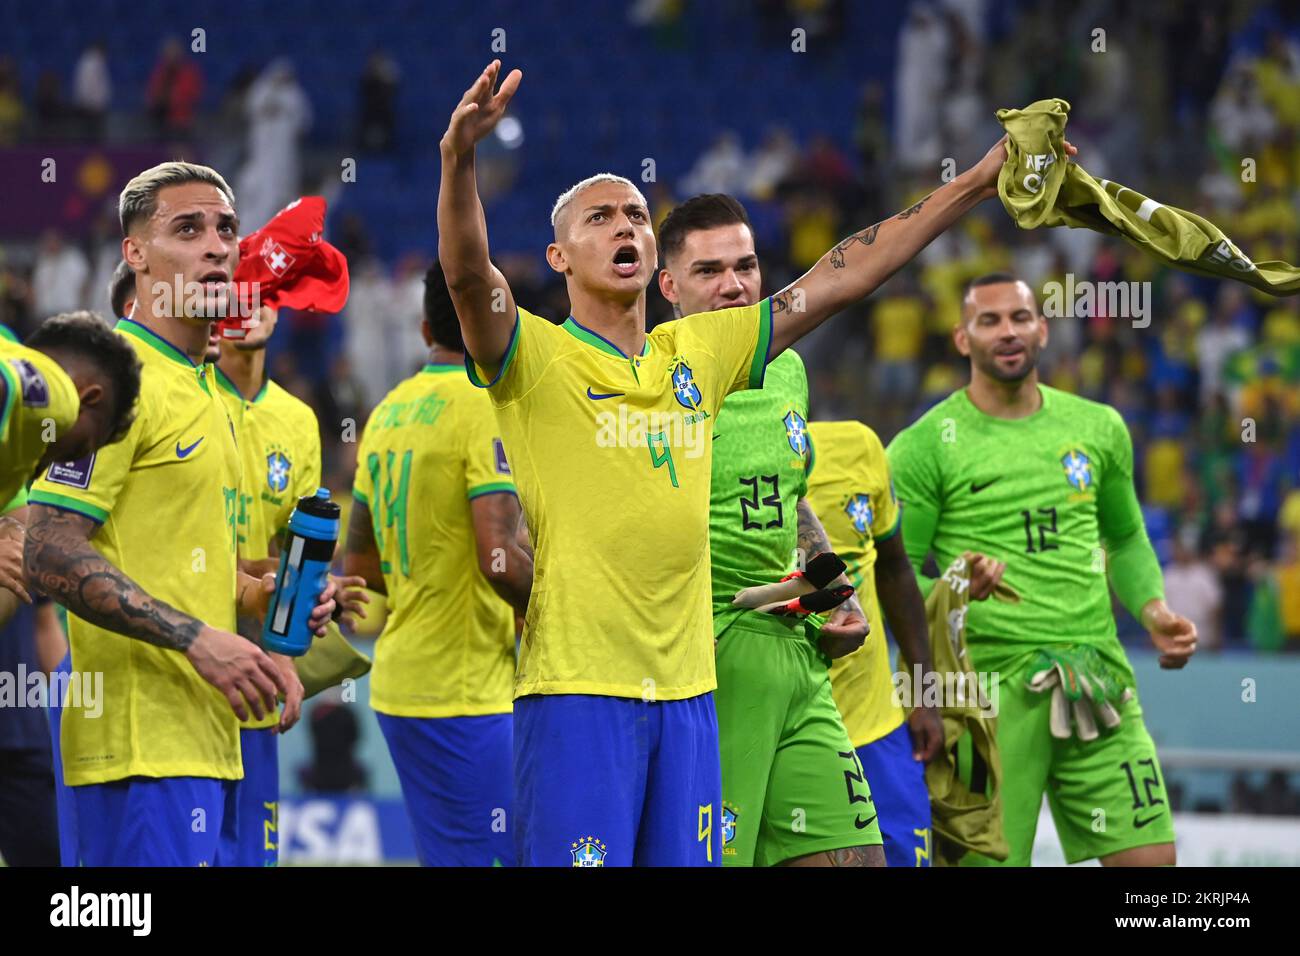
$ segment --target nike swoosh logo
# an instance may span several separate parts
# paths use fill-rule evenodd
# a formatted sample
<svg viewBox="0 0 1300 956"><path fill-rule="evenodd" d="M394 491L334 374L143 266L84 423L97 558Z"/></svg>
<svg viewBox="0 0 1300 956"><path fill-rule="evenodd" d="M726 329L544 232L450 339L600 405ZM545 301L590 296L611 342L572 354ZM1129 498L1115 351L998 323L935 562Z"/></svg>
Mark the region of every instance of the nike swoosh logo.
<svg viewBox="0 0 1300 956"><path fill-rule="evenodd" d="M971 482L970 489L971 494L975 494L987 488L999 480L1004 476L999 476L981 484Z"/></svg>
<svg viewBox="0 0 1300 956"><path fill-rule="evenodd" d="M593 392L590 385L587 390L587 398L594 400L601 400L616 397L621 397L625 395L625 393L612 393L602 394Z"/></svg>
<svg viewBox="0 0 1300 956"><path fill-rule="evenodd" d="M179 440L176 445L176 454L179 459L183 459L189 456L205 438L201 437L195 442L182 450Z"/></svg>
<svg viewBox="0 0 1300 956"><path fill-rule="evenodd" d="M864 829L871 825L877 818L878 814L874 814L870 817L865 822L855 815L855 827L858 829Z"/></svg>
<svg viewBox="0 0 1300 956"><path fill-rule="evenodd" d="M1144 820L1139 820L1135 815L1133 822L1133 827L1136 829L1140 829L1162 817L1164 813L1157 813L1157 814Z"/></svg>

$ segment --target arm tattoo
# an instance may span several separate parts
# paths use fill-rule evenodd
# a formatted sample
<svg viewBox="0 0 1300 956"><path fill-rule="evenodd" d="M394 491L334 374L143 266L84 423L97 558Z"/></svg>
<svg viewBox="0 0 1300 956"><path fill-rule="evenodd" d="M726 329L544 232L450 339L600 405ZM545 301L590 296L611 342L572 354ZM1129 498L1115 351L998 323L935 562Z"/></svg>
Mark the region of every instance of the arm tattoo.
<svg viewBox="0 0 1300 956"><path fill-rule="evenodd" d="M907 209L899 213L896 218L901 220L910 218L912 216L918 214L929 197L925 197Z"/></svg>
<svg viewBox="0 0 1300 956"><path fill-rule="evenodd" d="M798 526L798 546L805 562L821 553L832 551L829 539L819 519L805 498L800 498L797 504ZM843 611L861 616L865 619L865 613L855 593L849 597L840 607ZM835 583L840 584L853 584L843 573Z"/></svg>
<svg viewBox="0 0 1300 956"><path fill-rule="evenodd" d="M354 501L349 517L345 546L344 570L348 574L358 574L366 579L367 587L380 594L387 594L386 582L383 577L383 565L375 535L372 514L368 506L359 501Z"/></svg>
<svg viewBox="0 0 1300 956"><path fill-rule="evenodd" d="M881 224L877 223L848 237L835 246L830 252L830 262L833 268L842 269L846 266L845 252L851 245L857 242L867 246L874 244Z"/></svg>
<svg viewBox="0 0 1300 956"><path fill-rule="evenodd" d="M88 543L95 530L94 522L84 516L34 503L30 508L24 556L25 573L34 584L79 617L97 626L164 648L186 651L203 628L202 622L150 596Z"/></svg>
<svg viewBox="0 0 1300 956"><path fill-rule="evenodd" d="M771 311L773 316L791 309L792 298L793 290L787 290L771 297Z"/></svg>
<svg viewBox="0 0 1300 956"><path fill-rule="evenodd" d="M798 547L807 560L823 552L831 550L829 539L820 521L805 498L800 498L797 503Z"/></svg>
<svg viewBox="0 0 1300 956"><path fill-rule="evenodd" d="M866 846L859 846L826 851L831 867L870 867Z"/></svg>

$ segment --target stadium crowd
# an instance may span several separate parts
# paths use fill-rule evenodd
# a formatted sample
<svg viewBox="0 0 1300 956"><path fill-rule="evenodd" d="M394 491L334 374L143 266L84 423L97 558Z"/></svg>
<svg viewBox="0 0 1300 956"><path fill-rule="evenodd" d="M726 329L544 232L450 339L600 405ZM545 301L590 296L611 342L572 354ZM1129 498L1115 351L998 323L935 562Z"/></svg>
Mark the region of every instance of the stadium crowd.
<svg viewBox="0 0 1300 956"><path fill-rule="evenodd" d="M941 239L879 294L800 346L810 371L814 416L870 421L885 440L958 383L961 370L950 336L963 283L984 272L1012 267L1043 295L1052 282L1149 283L1149 320L1105 313L1053 316L1043 381L1119 407L1134 434L1139 489L1173 602L1196 620L1205 651L1245 645L1265 651L1300 649L1300 299L1279 299L1157 268L1136 251L1081 229L1018 233L1009 219L990 207ZM963 150L984 142L993 110L1051 95L1075 104L1070 130L1092 174L1161 185L1159 200L1197 211L1223 226L1257 258L1296 261L1300 166L1300 3L1210 5L1188 17L1179 3L1151 3L1129 13L1135 30L1097 56L1077 55L1049 73L1031 51L1056 31L1104 22L1114 3L989 4L954 0L911 4L899 34L892 78L860 89L849 136L802 137L777 124L751 145L725 130L673 181L649 185L657 221L681 198L702 191L734 192L750 209L770 288L780 288L847 230L933 188L936 173L969 162ZM0 55L0 144L135 142L189 144L198 126L208 131L203 158L231 171L245 228L254 228L300 192L337 193L313 157L330 145L303 138L313 122L308 78L296 75L290 59L247 66L222 90L207 89L202 62L173 39L163 43L144 90L126 92L113 83L113 55L102 42L92 44L62 72L43 69L34 87L24 88L14 59ZM422 360L418 326L427 249L386 256L373 239L382 226L343 206L329 223L329 238L349 257L351 298L341 316L290 314L272 348L272 377L314 407L322 423L326 484L343 489L354 471L355 446L340 440L339 421L363 422L374 401ZM85 306L108 312L106 283L121 254L110 202L87 235L71 237L49 228L37 239L0 243L0 320L24 336L45 316ZM355 119L346 139L365 155L398 155L416 132L396 108L402 73L394 57L376 48L356 80ZM518 296L557 322L569 314L563 286L535 254L505 252L500 263ZM684 4L634 4L636 27L671 45ZM811 5L832 28L841 3ZM651 294L652 323L671 316L667 304ZM939 124L923 122L933 103L943 103ZM1133 87L1140 56L1144 82Z"/></svg>

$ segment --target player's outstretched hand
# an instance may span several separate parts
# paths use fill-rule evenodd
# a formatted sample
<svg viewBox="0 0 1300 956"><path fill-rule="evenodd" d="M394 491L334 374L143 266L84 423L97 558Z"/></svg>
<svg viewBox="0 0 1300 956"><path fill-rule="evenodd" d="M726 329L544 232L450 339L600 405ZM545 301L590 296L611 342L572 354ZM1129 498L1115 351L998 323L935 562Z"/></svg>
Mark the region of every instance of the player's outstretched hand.
<svg viewBox="0 0 1300 956"><path fill-rule="evenodd" d="M305 689L298 675L292 658L286 655L272 653L270 655L283 677L286 687L284 707L276 732L285 733L294 726L300 718Z"/></svg>
<svg viewBox="0 0 1300 956"><path fill-rule="evenodd" d="M828 622L819 631L819 648L826 656L833 659L848 655L862 646L869 632L869 625L861 610L847 603L836 608Z"/></svg>
<svg viewBox="0 0 1300 956"><path fill-rule="evenodd" d="M991 198L997 195L997 184L1000 171L1008 156L1008 136L1004 135L969 172L980 190L979 199ZM1068 156L1074 157L1079 150L1068 141L1063 141Z"/></svg>
<svg viewBox="0 0 1300 956"><path fill-rule="evenodd" d="M971 600L983 600L988 598L1001 580L1006 570L1006 563L980 553L967 552L964 556L968 561L970 568L970 585L969 592Z"/></svg>
<svg viewBox="0 0 1300 956"><path fill-rule="evenodd" d="M358 575L338 577L331 575L330 579L336 586L334 619L341 622L350 628L355 629L359 621L367 617L363 606L371 602L366 589L366 578Z"/></svg>
<svg viewBox="0 0 1300 956"><path fill-rule="evenodd" d="M23 524L11 516L0 517L0 586L11 591L27 604L33 603L30 595L26 589L23 568L23 558L25 539L25 528Z"/></svg>
<svg viewBox="0 0 1300 956"><path fill-rule="evenodd" d="M268 654L248 640L235 634L204 625L185 653L196 672L224 695L240 720L248 720L250 707L253 716L259 719L276 710L278 694L288 692L284 678Z"/></svg>
<svg viewBox="0 0 1300 956"><path fill-rule="evenodd" d="M1148 631L1155 646L1160 653L1159 666L1165 669L1180 669L1186 665L1197 649L1197 632L1194 622L1172 611L1163 600L1156 599L1147 603L1142 610L1142 624Z"/></svg>
<svg viewBox="0 0 1300 956"><path fill-rule="evenodd" d="M500 89L494 92L501 67L500 60L493 60L465 93L453 112L448 128L441 141L442 148L455 154L467 153L494 128L502 117L522 78L522 72L517 69L511 71L501 84Z"/></svg>
<svg viewBox="0 0 1300 956"><path fill-rule="evenodd" d="M941 751L944 741L943 723L939 712L935 707L916 706L908 716L908 722L913 751L914 760L928 763Z"/></svg>

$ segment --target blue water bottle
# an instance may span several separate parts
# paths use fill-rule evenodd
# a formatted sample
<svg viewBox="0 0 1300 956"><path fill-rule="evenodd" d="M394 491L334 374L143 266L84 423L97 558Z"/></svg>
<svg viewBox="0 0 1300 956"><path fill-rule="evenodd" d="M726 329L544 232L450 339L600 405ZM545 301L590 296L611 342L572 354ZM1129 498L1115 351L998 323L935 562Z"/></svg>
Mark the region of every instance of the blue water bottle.
<svg viewBox="0 0 1300 956"><path fill-rule="evenodd" d="M314 637L309 628L309 619L319 596L325 588L339 532L340 508L331 498L328 489L320 488L314 496L300 498L290 518L280 562L276 588L271 598L262 633L264 649L291 656L301 656L308 650Z"/></svg>

